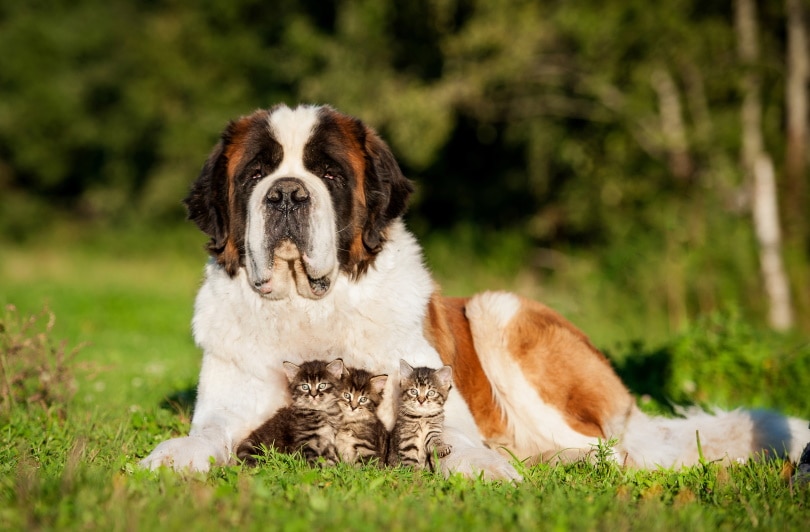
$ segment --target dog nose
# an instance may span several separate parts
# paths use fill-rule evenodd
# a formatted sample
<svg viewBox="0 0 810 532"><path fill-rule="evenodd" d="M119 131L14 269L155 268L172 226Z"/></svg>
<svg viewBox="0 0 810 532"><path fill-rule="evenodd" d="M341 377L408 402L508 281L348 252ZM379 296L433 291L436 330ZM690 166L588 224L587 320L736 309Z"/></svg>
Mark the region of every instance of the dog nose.
<svg viewBox="0 0 810 532"><path fill-rule="evenodd" d="M280 210L293 210L301 206L309 201L310 196L304 184L298 178L281 178L274 183L269 190L266 196L266 201L274 208Z"/></svg>

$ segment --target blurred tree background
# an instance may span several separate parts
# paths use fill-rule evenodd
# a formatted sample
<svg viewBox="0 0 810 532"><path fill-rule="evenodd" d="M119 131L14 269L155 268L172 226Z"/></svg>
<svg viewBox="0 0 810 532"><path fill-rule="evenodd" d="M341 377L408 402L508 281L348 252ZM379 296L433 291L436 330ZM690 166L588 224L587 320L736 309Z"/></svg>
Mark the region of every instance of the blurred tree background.
<svg viewBox="0 0 810 532"><path fill-rule="evenodd" d="M22 240L65 217L103 224L180 223L184 215L180 201L227 121L278 102L326 102L375 126L388 141L419 189L408 216L411 227L428 243L439 241L482 253L507 241L512 260L537 283L560 283L578 271L580 280L596 275L610 290L593 292L583 304L607 304L605 293L638 302L629 312L661 312L671 328L725 305L738 306L753 318L776 328L810 329L810 230L806 159L807 1L701 0L410 0L404 3L375 0L69 0L0 0L0 226L6 238ZM781 304L768 283L781 276L784 283ZM788 305L788 321L774 319L773 306ZM768 174L775 178L774 195L767 192Z"/></svg>

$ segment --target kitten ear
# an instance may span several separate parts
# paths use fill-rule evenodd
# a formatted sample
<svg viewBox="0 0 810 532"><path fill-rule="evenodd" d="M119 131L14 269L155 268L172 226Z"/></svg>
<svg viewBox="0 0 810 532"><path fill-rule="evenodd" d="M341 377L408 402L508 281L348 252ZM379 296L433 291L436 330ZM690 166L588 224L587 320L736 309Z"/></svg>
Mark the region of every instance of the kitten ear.
<svg viewBox="0 0 810 532"><path fill-rule="evenodd" d="M343 360L339 358L329 363L326 367L327 372L331 375L336 379L341 379L344 369L344 365Z"/></svg>
<svg viewBox="0 0 810 532"><path fill-rule="evenodd" d="M409 378L412 376L414 368L407 363L404 359L400 359L400 378Z"/></svg>
<svg viewBox="0 0 810 532"><path fill-rule="evenodd" d="M289 382L292 383L298 374L300 369L300 367L293 363L288 361L283 361L283 367Z"/></svg>
<svg viewBox="0 0 810 532"><path fill-rule="evenodd" d="M386 375L379 375L371 378L370 381L372 391L376 393L382 393L383 390L387 382L388 376Z"/></svg>
<svg viewBox="0 0 810 532"><path fill-rule="evenodd" d="M441 368L435 371L435 375L437 379L438 379L442 386L451 387L452 385L452 366L446 365Z"/></svg>

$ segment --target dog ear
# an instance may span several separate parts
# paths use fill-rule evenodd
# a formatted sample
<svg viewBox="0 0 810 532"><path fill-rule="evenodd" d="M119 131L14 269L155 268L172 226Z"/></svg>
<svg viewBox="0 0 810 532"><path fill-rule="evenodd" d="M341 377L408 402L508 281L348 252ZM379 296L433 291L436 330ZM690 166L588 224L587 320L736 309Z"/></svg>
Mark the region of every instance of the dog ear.
<svg viewBox="0 0 810 532"><path fill-rule="evenodd" d="M225 147L228 140L228 130L226 130L206 161L199 175L191 187L188 195L183 201L188 211L188 219L192 221L206 234L211 237L206 249L213 255L218 256L224 249L229 235L228 228L229 224L228 207L226 158L224 154Z"/></svg>
<svg viewBox="0 0 810 532"><path fill-rule="evenodd" d="M384 231L391 222L405 213L408 199L413 190L413 185L403 174L390 149L372 129L366 127L365 151L367 160L365 182L365 189L368 217L362 233L363 245L370 253L375 254L380 251L385 240Z"/></svg>

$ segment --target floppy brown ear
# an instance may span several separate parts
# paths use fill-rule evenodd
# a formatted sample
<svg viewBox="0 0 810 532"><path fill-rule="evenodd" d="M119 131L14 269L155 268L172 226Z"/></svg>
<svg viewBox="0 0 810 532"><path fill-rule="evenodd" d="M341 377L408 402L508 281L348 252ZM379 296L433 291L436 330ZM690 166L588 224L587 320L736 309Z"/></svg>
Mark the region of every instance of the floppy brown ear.
<svg viewBox="0 0 810 532"><path fill-rule="evenodd" d="M218 256L224 250L229 234L228 202L227 191L226 159L224 151L227 140L227 129L222 138L216 145L206 161L199 175L191 187L188 195L183 201L188 211L188 219L192 221L206 234L211 237L206 249L213 255Z"/></svg>
<svg viewBox="0 0 810 532"><path fill-rule="evenodd" d="M413 185L403 174L390 149L373 130L367 127L366 132L365 151L367 160L365 181L365 192L368 216L362 235L364 247L371 253L379 252L385 239L384 231L392 221L403 215L406 210L408 198L413 191Z"/></svg>

